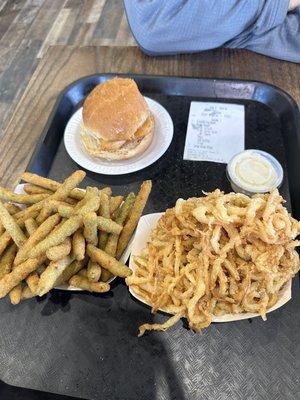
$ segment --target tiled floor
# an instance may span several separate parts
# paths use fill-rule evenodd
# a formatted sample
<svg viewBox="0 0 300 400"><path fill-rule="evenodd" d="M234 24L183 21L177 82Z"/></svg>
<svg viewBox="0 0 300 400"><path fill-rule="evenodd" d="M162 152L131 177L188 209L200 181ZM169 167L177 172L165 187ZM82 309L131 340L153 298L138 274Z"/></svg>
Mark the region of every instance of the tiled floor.
<svg viewBox="0 0 300 400"><path fill-rule="evenodd" d="M19 100L39 60L47 50L49 46L57 44L82 46L89 45L136 45L130 32L124 12L122 0L0 0L0 135L2 135L16 104Z"/></svg>

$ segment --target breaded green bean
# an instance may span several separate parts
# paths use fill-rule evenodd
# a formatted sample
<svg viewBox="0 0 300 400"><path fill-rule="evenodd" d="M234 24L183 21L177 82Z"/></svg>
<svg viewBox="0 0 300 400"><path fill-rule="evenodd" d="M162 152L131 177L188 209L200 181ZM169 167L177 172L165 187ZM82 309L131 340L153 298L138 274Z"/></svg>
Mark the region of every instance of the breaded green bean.
<svg viewBox="0 0 300 400"><path fill-rule="evenodd" d="M73 212L75 213L85 205L87 201L89 196L86 193L85 196L75 205L74 210Z"/></svg>
<svg viewBox="0 0 300 400"><path fill-rule="evenodd" d="M74 216L74 208L72 206L65 204L60 204L59 206L58 204L57 210L60 215L65 218L70 218L73 214Z"/></svg>
<svg viewBox="0 0 300 400"><path fill-rule="evenodd" d="M20 247L24 244L27 239L25 235L20 227L17 223L13 216L10 215L8 211L4 206L2 202L0 200L0 219L2 224L11 237L18 247Z"/></svg>
<svg viewBox="0 0 300 400"><path fill-rule="evenodd" d="M45 194L52 195L54 192L50 190L39 186L28 184L27 183L24 187L24 191L28 194ZM69 197L65 199L64 202L68 204L73 205L77 204L77 200Z"/></svg>
<svg viewBox="0 0 300 400"><path fill-rule="evenodd" d="M19 221L17 222L24 221L30 217L34 218L38 215L43 206L44 202L44 200L32 205L14 214L14 217Z"/></svg>
<svg viewBox="0 0 300 400"><path fill-rule="evenodd" d="M0 237L0 255L4 252L7 247L12 241L11 237L8 232L5 231Z"/></svg>
<svg viewBox="0 0 300 400"><path fill-rule="evenodd" d="M3 252L12 241L11 235L6 231L0 236L0 256ZM17 219L16 220L17 223L21 229L24 227L24 222L25 218L24 216ZM15 219L18 214L19 216L19 211L18 213L14 214L14 217ZM33 207L36 205L32 206Z"/></svg>
<svg viewBox="0 0 300 400"><path fill-rule="evenodd" d="M49 248L57 245L63 242L66 238L70 236L81 226L82 222L82 216L73 216L67 220L58 228L55 231L50 233L48 237L47 237L36 245L29 253L29 257L33 258L38 256L46 252Z"/></svg>
<svg viewBox="0 0 300 400"><path fill-rule="evenodd" d="M36 185L26 184L24 187L24 191L28 194L46 194L50 195L54 194L54 192L50 190ZM71 205L75 205L77 202L75 199L71 198L67 197L69 198L64 199L64 202Z"/></svg>
<svg viewBox="0 0 300 400"><path fill-rule="evenodd" d="M50 248L46 251L46 255L48 259L52 261L56 261L61 259L65 257L70 254L71 250L71 240L68 236L61 244L54 246Z"/></svg>
<svg viewBox="0 0 300 400"><path fill-rule="evenodd" d="M27 172L24 172L21 177L24 181L33 184L50 190L54 192L58 190L62 184L58 182L51 179L42 177L38 175ZM78 188L74 188L70 193L70 197L71 197L77 200L81 200L84 196L86 191Z"/></svg>
<svg viewBox="0 0 300 400"><path fill-rule="evenodd" d="M32 271L28 276L27 275L26 282L29 288L32 293L35 293L38 283L39 279L39 276L36 271ZM38 225L35 220L36 219L30 218L25 221L25 227L30 236L31 235L38 229ZM22 294L21 297L22 299Z"/></svg>
<svg viewBox="0 0 300 400"><path fill-rule="evenodd" d="M107 194L109 196L111 196L112 192L111 188L110 187L106 187L102 189L101 188L101 192Z"/></svg>
<svg viewBox="0 0 300 400"><path fill-rule="evenodd" d="M98 223L97 216L95 212L91 212L83 215L83 218L84 230L83 232L86 242L92 244L96 246L98 242Z"/></svg>
<svg viewBox="0 0 300 400"><path fill-rule="evenodd" d="M10 201L21 204L27 204L31 205L39 202L45 199L50 196L47 194L38 194L34 195L22 194L17 194L7 189L0 187L0 199L6 201Z"/></svg>
<svg viewBox="0 0 300 400"><path fill-rule="evenodd" d="M74 208L69 204L64 201L62 201L50 199L43 207L47 209L47 213L58 212L59 208L62 207L66 207L69 211L68 215L65 217L69 217L73 214Z"/></svg>
<svg viewBox="0 0 300 400"><path fill-rule="evenodd" d="M69 195L72 190L83 180L86 174L84 171L78 170L72 174L68 177L65 180L62 185L61 184L54 194L48 197L48 200L57 200L62 201L66 199ZM43 208L40 214L37 219L37 223L42 223L51 213L47 208Z"/></svg>
<svg viewBox="0 0 300 400"><path fill-rule="evenodd" d="M37 272L36 271L32 271L28 276L27 275L26 282L32 293L36 294L36 292L39 282L39 276Z"/></svg>
<svg viewBox="0 0 300 400"><path fill-rule="evenodd" d="M122 230L122 226L114 221L110 219L99 216L97 218L98 225L98 229L102 231L110 233L114 233L119 234Z"/></svg>
<svg viewBox="0 0 300 400"><path fill-rule="evenodd" d="M44 262L43 256L38 258L31 258L27 260L23 263L18 265L9 273L0 279L0 298L5 296L16 286L32 272L36 270L40 264Z"/></svg>
<svg viewBox="0 0 300 400"><path fill-rule="evenodd" d="M111 272L103 268L102 267L101 276L101 281L106 282L114 276Z"/></svg>
<svg viewBox="0 0 300 400"><path fill-rule="evenodd" d="M50 263L40 277L38 286L36 290L37 293L40 297L49 291L54 287L55 283L59 277L68 266L74 261L74 257L69 255L65 257L64 258L57 261L51 261Z"/></svg>
<svg viewBox="0 0 300 400"><path fill-rule="evenodd" d="M14 215L18 212L21 211L19 207L14 204L8 203L3 203L4 206L10 214L10 215ZM5 229L1 222L0 223L0 237L5 231Z"/></svg>
<svg viewBox="0 0 300 400"><path fill-rule="evenodd" d="M89 282L87 278L79 276L80 275L75 275L69 280L69 284L74 287L77 288L91 292L95 292L100 293L108 292L110 290L110 286L108 283L100 282Z"/></svg>
<svg viewBox="0 0 300 400"><path fill-rule="evenodd" d="M87 199L89 200L84 199L78 203L75 207L65 204L57 204L57 210L60 215L66 218L70 218L73 215L83 215L89 212L93 212L97 210L99 208L99 204L100 200L98 196L96 196L92 198Z"/></svg>
<svg viewBox="0 0 300 400"><path fill-rule="evenodd" d="M82 208L87 202L89 200L94 197L99 197L99 190L95 187L87 187L85 191L85 195L84 196L77 204L74 209L75 212Z"/></svg>
<svg viewBox="0 0 300 400"><path fill-rule="evenodd" d="M6 231L0 236L0 256L3 252L12 241L11 235ZM24 217L22 217L16 220L16 221L20 228L23 229L24 227ZM20 213L19 212L14 215L14 218L16 218L16 215ZM34 207L33 205L32 207Z"/></svg>
<svg viewBox="0 0 300 400"><path fill-rule="evenodd" d="M80 208L76 210L76 213L79 215L83 215L89 212L94 212L98 210L99 209L100 201L100 197L98 196L94 196L92 197L86 201L86 203Z"/></svg>
<svg viewBox="0 0 300 400"><path fill-rule="evenodd" d="M20 209L20 208L13 204L9 203L3 203L4 207L7 209L10 214L10 215L14 215L21 210ZM0 223L0 236L5 232L5 228L3 226L1 222Z"/></svg>
<svg viewBox="0 0 300 400"><path fill-rule="evenodd" d="M76 260L72 262L72 263L68 265L57 279L55 282L54 287L61 285L69 281L70 278L74 275L80 272L84 266L86 261L83 259L81 260Z"/></svg>
<svg viewBox="0 0 300 400"><path fill-rule="evenodd" d="M18 249L15 243L13 243L7 248L1 258L0 263L0 279L11 271L17 250Z"/></svg>
<svg viewBox="0 0 300 400"><path fill-rule="evenodd" d="M50 190L36 185L29 184L25 184L23 188L24 192L31 195L34 194L46 194L50 195L53 194L53 191Z"/></svg>
<svg viewBox="0 0 300 400"><path fill-rule="evenodd" d="M29 252L31 252L37 244L43 240L53 229L59 222L61 218L59 214L54 214L46 219L38 228L27 240L24 245L19 251L17 255L15 260L15 264L17 265L24 261L29 256ZM32 256L32 258L34 257L36 256Z"/></svg>
<svg viewBox="0 0 300 400"><path fill-rule="evenodd" d="M24 222L25 226L25 227L29 235L31 235L37 230L38 226L38 225L35 219L33 218L29 218Z"/></svg>
<svg viewBox="0 0 300 400"><path fill-rule="evenodd" d="M9 297L11 302L11 304L16 305L20 303L21 299L22 288L22 284L20 283L12 289L9 293Z"/></svg>
<svg viewBox="0 0 300 400"><path fill-rule="evenodd" d="M87 277L88 281L93 282L98 282L100 278L101 274L101 266L97 263L95 262L90 259L87 268Z"/></svg>
<svg viewBox="0 0 300 400"><path fill-rule="evenodd" d="M115 221L121 225L123 225L124 224L132 208L135 200L135 196L134 193L130 193L127 197L122 205L117 211ZM115 257L119 238L119 234L110 234L105 248L105 252L113 257ZM114 276L108 271L104 269L102 275L101 279L105 282Z"/></svg>
<svg viewBox="0 0 300 400"><path fill-rule="evenodd" d="M15 215L18 212L22 210L16 205L11 203L5 203L4 206L8 211L11 215Z"/></svg>
<svg viewBox="0 0 300 400"><path fill-rule="evenodd" d="M104 193L102 193L100 205L99 210L99 215L105 218L110 219L110 196ZM99 238L99 242L98 246L100 249L104 249L108 238L108 233L106 232L100 232Z"/></svg>
<svg viewBox="0 0 300 400"><path fill-rule="evenodd" d="M142 183L140 190L136 197L135 201L130 213L121 233L119 238L116 256L119 260L127 246L134 231L142 214L147 201L151 191L152 185L151 180L147 180Z"/></svg>
<svg viewBox="0 0 300 400"><path fill-rule="evenodd" d="M81 231L82 230L77 230L74 234L72 240L72 249L76 260L80 261L84 259L85 255L85 239Z"/></svg>
<svg viewBox="0 0 300 400"><path fill-rule="evenodd" d="M128 267L120 262L114 258L105 253L103 250L99 249L92 245L87 245L87 253L93 261L98 263L100 266L109 271L114 275L116 276L125 277L129 276L133 273L132 272Z"/></svg>
<svg viewBox="0 0 300 400"><path fill-rule="evenodd" d="M135 196L134 193L130 193L126 198L124 202L120 208L117 211L115 219L115 222L123 226L127 218L130 213L133 206L135 200ZM108 240L105 247L105 252L113 257L116 255L117 247L119 236L118 234L110 234L108 238Z"/></svg>
<svg viewBox="0 0 300 400"><path fill-rule="evenodd" d="M127 218L130 213L135 201L135 195L132 191L131 193L129 193L124 202L120 208L117 212L115 219L115 223L116 222L121 225L123 225L125 222Z"/></svg>
<svg viewBox="0 0 300 400"><path fill-rule="evenodd" d="M114 196L116 197L111 197L110 202L110 216L112 217L116 211L121 205L123 201L123 196Z"/></svg>

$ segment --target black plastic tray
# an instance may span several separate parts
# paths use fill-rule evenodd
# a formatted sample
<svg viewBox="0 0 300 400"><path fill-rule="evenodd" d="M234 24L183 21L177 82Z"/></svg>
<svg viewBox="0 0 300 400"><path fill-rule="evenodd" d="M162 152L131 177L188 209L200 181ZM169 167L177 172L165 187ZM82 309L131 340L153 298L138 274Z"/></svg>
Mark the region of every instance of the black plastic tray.
<svg viewBox="0 0 300 400"><path fill-rule="evenodd" d="M110 293L106 295L53 291L47 298L30 300L13 307L6 299L0 302L1 323L0 328L0 379L12 385L90 399L294 399L299 398L300 298L298 280L294 280L292 300L285 306L269 315L267 323L259 318L224 324L213 324L201 334L196 334L184 328L184 322L165 333L151 333L141 338L136 337L138 325L147 321L162 321L166 318L163 314L151 315L148 308L133 299L121 280L116 280ZM280 161L284 169L284 181L281 190L295 216L300 218L300 185L296 175L300 169L300 121L298 107L291 97L276 87L257 82L132 75L144 94L158 101L169 111L174 123L174 136L171 146L162 158L142 171L117 177L88 173L84 184L109 184L115 193L125 193L137 189L141 181L149 178L153 180L153 191L145 213L161 211L173 205L177 198L201 195L202 190L209 191L217 187L229 192L230 187L225 175L225 165L207 162L182 161L190 101L195 100L218 101L245 104L246 148L257 148L270 152ZM27 170L61 180L79 166L67 155L62 138L67 121L95 85L112 77L110 73L83 78L67 87L58 100L30 162Z"/></svg>

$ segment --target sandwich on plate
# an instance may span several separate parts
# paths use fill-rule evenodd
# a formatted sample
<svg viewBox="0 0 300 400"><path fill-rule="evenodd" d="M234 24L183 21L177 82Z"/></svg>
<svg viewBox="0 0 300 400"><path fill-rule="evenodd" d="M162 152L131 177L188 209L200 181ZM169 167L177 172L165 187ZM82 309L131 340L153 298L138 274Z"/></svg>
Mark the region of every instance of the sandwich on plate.
<svg viewBox="0 0 300 400"><path fill-rule="evenodd" d="M89 155L97 158L111 160L122 160L131 158L142 154L149 146L152 140L154 132L154 118L144 98L140 92L134 80L126 78L114 78L96 86L87 97L83 105L83 123L80 135L84 148Z"/></svg>

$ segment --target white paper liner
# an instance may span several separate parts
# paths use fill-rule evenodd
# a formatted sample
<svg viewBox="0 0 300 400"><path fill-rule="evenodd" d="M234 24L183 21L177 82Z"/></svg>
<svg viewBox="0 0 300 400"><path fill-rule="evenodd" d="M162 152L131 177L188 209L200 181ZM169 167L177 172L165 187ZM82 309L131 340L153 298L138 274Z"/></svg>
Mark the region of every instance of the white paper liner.
<svg viewBox="0 0 300 400"><path fill-rule="evenodd" d="M131 248L133 241L133 237L132 237L120 260L122 262L125 264L127 261L129 257L131 252ZM63 284L53 288L55 289L71 291L82 291L82 289L67 285L68 284ZM20 194L25 194L24 189L23 191L24 184L18 184L14 190L15 193ZM116 277L112 277L106 282L111 283L114 279L115 281Z"/></svg>
<svg viewBox="0 0 300 400"><path fill-rule="evenodd" d="M150 235L152 228L154 228L156 224L159 219L164 213L155 213L142 216L137 227L136 233L134 239L131 250L131 255L129 263L129 267L132 271L136 271L136 265L133 258L133 255L140 255L143 249L146 245L148 240L150 239ZM238 313L236 314L227 314L220 316L213 316L212 319L213 322L228 322L235 321L252 318L261 316L257 313ZM269 313L281 307L291 299L291 285L292 279L290 279L284 286L279 293L279 298L275 305L266 312ZM129 288L130 293L137 299L143 303L151 307L151 304L147 303L143 298L136 293L132 287Z"/></svg>

